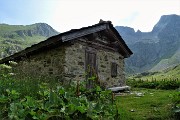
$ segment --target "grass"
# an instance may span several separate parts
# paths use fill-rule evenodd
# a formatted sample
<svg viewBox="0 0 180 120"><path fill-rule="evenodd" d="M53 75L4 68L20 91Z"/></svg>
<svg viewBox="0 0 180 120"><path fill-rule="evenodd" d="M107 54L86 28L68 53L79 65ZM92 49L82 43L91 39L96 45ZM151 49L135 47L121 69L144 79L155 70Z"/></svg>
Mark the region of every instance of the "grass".
<svg viewBox="0 0 180 120"><path fill-rule="evenodd" d="M36 24L30 25L12 25L4 24L0 24L0 35L7 34L5 33L9 33L19 30L25 30L32 29L36 27Z"/></svg>
<svg viewBox="0 0 180 120"><path fill-rule="evenodd" d="M177 65L177 66L170 68L167 69L162 71L154 72L146 72L139 74L131 76L130 75L130 79L137 79L135 80L139 79L144 80L149 80L149 81L157 79L155 80L167 80L168 78L168 80L172 79L170 80L176 80L174 79L180 80L180 65Z"/></svg>
<svg viewBox="0 0 180 120"><path fill-rule="evenodd" d="M133 94L128 94L125 96L120 96L116 98L119 110L122 120L179 120L180 114L180 102L180 92L174 89L178 89L180 86L180 65L161 71L155 72L146 72L135 75L129 77L127 84L133 87L137 87L132 89L132 93L135 93ZM152 88L150 89L147 88Z"/></svg>
<svg viewBox="0 0 180 120"><path fill-rule="evenodd" d="M172 90L163 90L147 89L137 88L135 89L131 92L135 94L128 94L124 96L118 96L117 98L116 96L118 109L121 115L121 120L162 120L160 119L167 120L173 120L172 115L172 110L173 104L172 100L173 94L174 94L178 91ZM143 96L139 96L135 93L142 93Z"/></svg>
<svg viewBox="0 0 180 120"><path fill-rule="evenodd" d="M31 46L32 45L40 42L41 41L45 40L46 38L46 37L38 35L33 35L32 37L28 36L24 36L23 38L19 36L16 36L16 37L12 39L13 38L4 38L0 37L0 56L2 52L6 55L4 56L8 56L10 51L14 51L16 52L24 49ZM20 48L18 49L16 51L16 48Z"/></svg>
<svg viewBox="0 0 180 120"><path fill-rule="evenodd" d="M40 29L40 32L38 33L33 33L38 31L38 27L37 29L38 24L26 25L16 25L0 24L0 58L2 58L10 55L14 53L22 50L28 47L29 47L34 44L39 43L39 42L47 39L47 37L43 35L42 35L39 33L43 30L44 31L47 29ZM31 31L32 32L32 36L27 34L30 33L27 31ZM54 33L52 35L56 34L58 33Z"/></svg>

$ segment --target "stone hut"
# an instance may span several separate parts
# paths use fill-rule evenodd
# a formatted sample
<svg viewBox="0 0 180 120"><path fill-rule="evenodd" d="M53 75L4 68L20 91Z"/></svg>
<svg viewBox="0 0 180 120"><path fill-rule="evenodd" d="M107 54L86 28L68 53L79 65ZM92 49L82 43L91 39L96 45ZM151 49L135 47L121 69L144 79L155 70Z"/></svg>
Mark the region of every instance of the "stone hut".
<svg viewBox="0 0 180 120"><path fill-rule="evenodd" d="M74 29L49 38L46 40L25 49L15 54L0 60L0 64L5 63L6 65L10 61L14 61L19 64L14 68L17 73L29 75L48 76L53 77L57 79L63 78L64 81L74 80L75 79L82 80L86 80L88 86L92 86L92 81L87 78L94 76L98 77L99 82L106 87L110 87L125 86L124 59L130 57L132 51L128 47L124 41L114 27L110 21L102 21L102 19L99 23L91 26L85 27L78 29Z"/></svg>

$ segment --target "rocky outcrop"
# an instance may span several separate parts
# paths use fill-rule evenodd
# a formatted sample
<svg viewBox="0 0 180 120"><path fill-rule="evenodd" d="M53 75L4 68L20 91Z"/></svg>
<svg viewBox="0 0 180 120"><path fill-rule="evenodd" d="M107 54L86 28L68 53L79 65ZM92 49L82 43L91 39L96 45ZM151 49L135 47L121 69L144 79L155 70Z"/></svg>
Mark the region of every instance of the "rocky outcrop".
<svg viewBox="0 0 180 120"><path fill-rule="evenodd" d="M180 16L178 15L164 15L164 17L163 15L157 24L156 24L151 32L143 32L139 31L135 32L133 28L118 26L116 28L122 37L126 42L134 54L128 59L126 61L126 68L128 72L134 73L147 71L152 69L157 65L163 67L155 67L161 69L161 68L165 68L164 66L168 67L166 63L160 61L164 59L169 59L168 62L171 62L171 59L174 54L179 54L177 53L180 47ZM161 63L161 65L157 64ZM176 63L179 64L179 62ZM180 60L175 60L178 61Z"/></svg>
<svg viewBox="0 0 180 120"><path fill-rule="evenodd" d="M31 25L34 27L31 29L23 30L19 30L15 31L18 35L22 37L27 36L33 37L31 36L36 35L38 35L46 37L49 37L59 34L59 32L55 31L52 27L45 23L38 23Z"/></svg>
<svg viewBox="0 0 180 120"><path fill-rule="evenodd" d="M59 32L58 32L52 28L52 27L45 23L37 23L35 24L36 26L35 30L34 28L34 33L37 34L41 35L42 36L49 37L59 34Z"/></svg>

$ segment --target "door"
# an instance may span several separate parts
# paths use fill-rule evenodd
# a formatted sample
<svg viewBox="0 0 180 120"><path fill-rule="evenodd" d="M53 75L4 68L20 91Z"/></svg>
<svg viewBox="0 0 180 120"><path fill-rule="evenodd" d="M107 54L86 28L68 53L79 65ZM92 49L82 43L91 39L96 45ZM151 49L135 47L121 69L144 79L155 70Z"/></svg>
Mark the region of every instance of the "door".
<svg viewBox="0 0 180 120"><path fill-rule="evenodd" d="M88 88L92 88L93 86L93 80L90 78L97 76L97 72L96 57L96 53L91 51L86 51L85 58L86 61L85 62L86 78L86 82L87 80L86 87Z"/></svg>

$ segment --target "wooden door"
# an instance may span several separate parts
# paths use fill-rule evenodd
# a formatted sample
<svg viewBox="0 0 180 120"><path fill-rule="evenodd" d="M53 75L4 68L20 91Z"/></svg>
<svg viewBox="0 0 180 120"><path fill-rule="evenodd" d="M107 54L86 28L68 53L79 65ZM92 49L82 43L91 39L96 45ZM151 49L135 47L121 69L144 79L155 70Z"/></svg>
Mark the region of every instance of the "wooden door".
<svg viewBox="0 0 180 120"><path fill-rule="evenodd" d="M95 52L87 51L86 50L86 54L85 57L86 55L85 60L86 60L85 63L86 74L87 88L92 88L93 86L93 80L89 79L96 76L97 74L97 69L96 65L97 67L96 62L96 53Z"/></svg>

